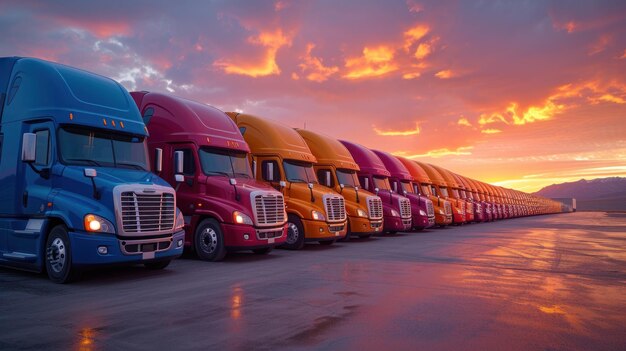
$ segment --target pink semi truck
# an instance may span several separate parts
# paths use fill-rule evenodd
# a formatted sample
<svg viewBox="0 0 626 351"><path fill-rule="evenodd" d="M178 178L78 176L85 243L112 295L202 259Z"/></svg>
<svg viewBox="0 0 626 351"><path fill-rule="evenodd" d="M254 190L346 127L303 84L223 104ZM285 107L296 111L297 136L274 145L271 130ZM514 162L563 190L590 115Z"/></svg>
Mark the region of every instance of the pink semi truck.
<svg viewBox="0 0 626 351"><path fill-rule="evenodd" d="M406 167L394 156L386 152L376 150L372 150L381 160L390 174L389 179L392 191L405 196L411 201L412 225L412 230L421 230L435 226L435 217L433 203L426 197L420 194L419 186L415 187L413 185L414 178Z"/></svg>
<svg viewBox="0 0 626 351"><path fill-rule="evenodd" d="M359 165L360 170L357 174L361 187L368 191L373 192L382 199L384 220L383 231L393 234L400 231L409 231L412 227L412 214L410 201L407 197L394 193L389 182L390 173L386 168L384 164L374 152L364 146L351 142L340 140L341 143L347 148L357 164Z"/></svg>
<svg viewBox="0 0 626 351"><path fill-rule="evenodd" d="M140 110L149 133L148 145L150 149L162 149L163 158L162 177L175 187L179 206L185 218L185 245L195 251L199 258L211 261L220 261L228 251L251 250L258 254L266 254L275 246L282 244L286 241L286 217L283 195L268 185L255 180L248 161L249 148L236 125L228 115L218 109L207 105L165 94L142 92L132 92L132 96Z"/></svg>

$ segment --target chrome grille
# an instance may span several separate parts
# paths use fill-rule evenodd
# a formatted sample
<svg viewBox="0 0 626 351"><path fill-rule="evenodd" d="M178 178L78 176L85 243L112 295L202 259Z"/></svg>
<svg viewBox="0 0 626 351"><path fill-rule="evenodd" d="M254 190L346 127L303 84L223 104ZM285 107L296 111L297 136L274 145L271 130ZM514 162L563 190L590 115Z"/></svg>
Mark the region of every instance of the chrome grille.
<svg viewBox="0 0 626 351"><path fill-rule="evenodd" d="M327 222L340 222L346 220L345 202L343 196L334 195L330 195L328 194L323 196L323 200L326 212Z"/></svg>
<svg viewBox="0 0 626 351"><path fill-rule="evenodd" d="M407 198L400 198L399 200L400 216L403 218L410 218L411 216L411 207L410 200Z"/></svg>
<svg viewBox="0 0 626 351"><path fill-rule="evenodd" d="M383 216L383 209L382 200L377 196L368 196L367 199L367 206L370 220L371 219L376 219L374 220L381 219Z"/></svg>
<svg viewBox="0 0 626 351"><path fill-rule="evenodd" d="M451 204L449 201L445 201L444 204L444 208L446 216L447 215L452 215L452 211Z"/></svg>
<svg viewBox="0 0 626 351"><path fill-rule="evenodd" d="M284 200L282 194L273 192L258 191L251 193L252 203L254 207L254 211L255 221L257 226L272 226L284 224L286 220Z"/></svg>
<svg viewBox="0 0 626 351"><path fill-rule="evenodd" d="M429 217L434 216L434 207L432 201L428 200L426 201L427 213L427 214Z"/></svg>
<svg viewBox="0 0 626 351"><path fill-rule="evenodd" d="M176 211L175 202L175 198L174 193L149 194L132 191L126 191L121 193L120 198L120 211L122 223L122 228L125 233L154 233L173 229L174 225Z"/></svg>

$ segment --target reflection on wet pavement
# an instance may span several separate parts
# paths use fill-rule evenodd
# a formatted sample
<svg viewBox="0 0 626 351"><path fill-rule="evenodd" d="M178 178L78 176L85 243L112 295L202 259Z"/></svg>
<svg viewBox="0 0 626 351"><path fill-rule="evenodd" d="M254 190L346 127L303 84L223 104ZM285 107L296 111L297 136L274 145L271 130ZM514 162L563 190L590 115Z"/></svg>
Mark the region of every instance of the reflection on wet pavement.
<svg viewBox="0 0 626 351"><path fill-rule="evenodd" d="M162 349L287 350L310 349L337 350L596 350L626 350L626 216L607 216L601 213L575 213L571 214L519 219L381 238L369 241L340 243L329 247L310 245L298 252L278 250L265 257L244 253L229 256L225 262L211 263L190 259L177 260L164 272L148 272L140 268L122 269L96 273L76 285L57 286L28 273L0 269L0 349ZM59 326L51 321L64 320Z"/></svg>

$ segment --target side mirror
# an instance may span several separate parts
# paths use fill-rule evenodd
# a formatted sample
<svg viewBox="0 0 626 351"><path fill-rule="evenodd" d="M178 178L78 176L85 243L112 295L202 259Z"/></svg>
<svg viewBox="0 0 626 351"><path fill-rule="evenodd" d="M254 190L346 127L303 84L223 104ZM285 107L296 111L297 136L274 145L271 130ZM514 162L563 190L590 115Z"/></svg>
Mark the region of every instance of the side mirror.
<svg viewBox="0 0 626 351"><path fill-rule="evenodd" d="M183 151L175 151L174 154L174 172L176 175L184 173L183 172L184 159L184 155Z"/></svg>
<svg viewBox="0 0 626 351"><path fill-rule="evenodd" d="M308 187L309 189L313 189L313 185L314 187L313 183L308 183Z"/></svg>
<svg viewBox="0 0 626 351"><path fill-rule="evenodd" d="M374 190L375 190L375 194L378 195L379 191L379 188L376 187Z"/></svg>
<svg viewBox="0 0 626 351"><path fill-rule="evenodd" d="M340 188L340 189L344 189L345 185L343 184L339 184Z"/></svg>
<svg viewBox="0 0 626 351"><path fill-rule="evenodd" d="M154 164L155 169L155 173L159 173L162 172L163 156L163 150L160 148L156 148L155 151L155 166Z"/></svg>
<svg viewBox="0 0 626 351"><path fill-rule="evenodd" d="M84 176L89 178L93 178L97 177L97 171L95 169L89 168L85 168L84 171Z"/></svg>
<svg viewBox="0 0 626 351"><path fill-rule="evenodd" d="M267 165L267 177L270 182L274 182L275 181L274 176L274 168L272 163L270 162L268 162Z"/></svg>
<svg viewBox="0 0 626 351"><path fill-rule="evenodd" d="M237 180L234 178L230 178L229 181L230 184L234 186L237 184Z"/></svg>
<svg viewBox="0 0 626 351"><path fill-rule="evenodd" d="M405 190L403 190L403 194L406 198L408 192Z"/></svg>
<svg viewBox="0 0 626 351"><path fill-rule="evenodd" d="M36 134L32 133L23 133L22 149L22 153L21 157L22 161L28 163L36 161Z"/></svg>
<svg viewBox="0 0 626 351"><path fill-rule="evenodd" d="M357 192L359 190L359 186L356 186L354 187Z"/></svg>
<svg viewBox="0 0 626 351"><path fill-rule="evenodd" d="M285 186L286 188L286 181L282 181L282 179L279 183L280 187L284 188Z"/></svg>
<svg viewBox="0 0 626 351"><path fill-rule="evenodd" d="M176 174L175 177L175 181L178 183L180 183L184 182L184 176L181 174Z"/></svg>
<svg viewBox="0 0 626 351"><path fill-rule="evenodd" d="M253 176L256 180L257 174L257 162L253 157L252 164L252 168Z"/></svg>

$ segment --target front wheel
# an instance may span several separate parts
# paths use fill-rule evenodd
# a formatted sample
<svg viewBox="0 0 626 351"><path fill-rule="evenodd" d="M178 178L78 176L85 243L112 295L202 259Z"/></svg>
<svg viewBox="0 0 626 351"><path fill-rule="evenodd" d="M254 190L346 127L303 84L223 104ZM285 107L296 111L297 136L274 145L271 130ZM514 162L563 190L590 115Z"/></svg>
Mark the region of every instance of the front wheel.
<svg viewBox="0 0 626 351"><path fill-rule="evenodd" d="M294 250L298 250L303 248L305 242L305 238L303 226L301 221L299 217L295 215L291 214L288 217L288 223L287 238L285 242L281 247L288 249Z"/></svg>
<svg viewBox="0 0 626 351"><path fill-rule="evenodd" d="M203 260L216 262L222 260L226 254L226 250L224 244L224 238L219 223L213 219L205 219L197 227L194 237L194 244L195 250L199 258Z"/></svg>
<svg viewBox="0 0 626 351"><path fill-rule="evenodd" d="M345 242L350 241L352 233L351 232L351 228L350 223L348 220L346 224L347 226L346 235L342 238L338 240L341 241Z"/></svg>
<svg viewBox="0 0 626 351"><path fill-rule="evenodd" d="M149 262L145 262L144 265L147 269L154 270L160 270L165 268L170 264L171 260L164 260L162 261L157 261Z"/></svg>
<svg viewBox="0 0 626 351"><path fill-rule="evenodd" d="M53 282L62 284L71 282L77 280L80 276L79 270L73 266L72 259L71 246L67 229L65 225L56 225L51 231L46 242L45 261L46 270L49 278Z"/></svg>

